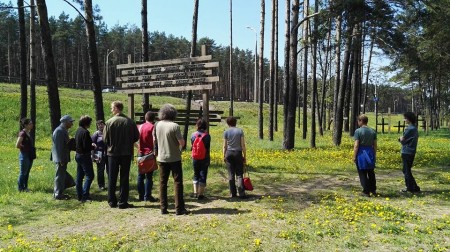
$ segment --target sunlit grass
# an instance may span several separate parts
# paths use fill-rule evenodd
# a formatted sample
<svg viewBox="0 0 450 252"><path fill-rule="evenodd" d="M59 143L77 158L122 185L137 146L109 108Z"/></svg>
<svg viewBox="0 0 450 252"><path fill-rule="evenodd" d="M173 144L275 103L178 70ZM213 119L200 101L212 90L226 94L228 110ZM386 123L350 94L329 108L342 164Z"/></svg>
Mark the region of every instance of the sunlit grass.
<svg viewBox="0 0 450 252"><path fill-rule="evenodd" d="M360 187L355 168L351 161L353 141L345 132L341 146L333 147L331 133L327 131L324 136L317 136L317 149L309 149L309 139L301 140L301 131L297 130L295 150L285 151L281 149L282 132L276 132L274 142L267 141L267 127L264 140L258 139L257 116L257 105L253 103L236 103L235 114L241 117L237 125L245 130L248 148L248 164L255 189L250 200L238 201L228 199L227 176L221 151L223 131L228 127L223 123L210 129L213 141L207 191L208 201L202 204L188 197L192 189L192 166L188 152L183 152L183 163L186 205L193 212L190 216L160 215L158 204L137 202L136 180L137 168L133 165L130 178L130 201L139 208L122 211L108 208L105 192L98 191L96 181L92 186L93 203L82 204L73 199L61 202L52 200L54 166L49 160L51 143L46 94L44 87L38 88L38 108L37 137L38 157L30 173L30 193L18 193L16 189L19 170L18 152L14 147L18 129L19 86L2 84L0 88L0 105L5 109L0 116L1 138L4 144L0 146L0 206L0 251L450 251L450 239L450 134L447 128L427 134L421 131L413 172L424 193L415 195L399 193L404 186L401 170L400 147L397 132L378 135L377 175L378 197L364 198L359 196ZM76 118L84 114L93 115L92 92L60 89L62 110ZM182 109L184 100L159 96L150 98L155 108L167 101ZM110 102L117 99L126 100L125 96L118 94L104 94L105 115L109 116L107 109ZM210 102L215 109L227 110L228 102ZM158 172L154 177L154 197L158 194ZM75 162L71 161L68 170L73 176L76 172ZM173 208L173 187L169 185L170 208ZM75 197L75 189L68 189L68 193ZM369 125L375 120L370 113ZM400 114L391 120L402 120ZM69 133L74 134L75 126Z"/></svg>

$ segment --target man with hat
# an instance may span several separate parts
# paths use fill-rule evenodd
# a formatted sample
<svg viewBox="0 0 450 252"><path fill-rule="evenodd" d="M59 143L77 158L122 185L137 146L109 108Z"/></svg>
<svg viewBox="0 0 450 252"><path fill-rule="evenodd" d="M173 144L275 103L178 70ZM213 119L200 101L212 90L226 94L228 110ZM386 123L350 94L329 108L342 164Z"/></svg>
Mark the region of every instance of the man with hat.
<svg viewBox="0 0 450 252"><path fill-rule="evenodd" d="M60 120L61 124L54 131L52 135L52 146L51 159L55 164L56 169L56 173L54 183L54 192L53 197L57 200L62 200L67 199L70 197L63 193L67 186L66 184L67 176L67 165L70 160L70 143L73 142L73 139L69 139L68 129L72 127L74 121L70 115L64 115Z"/></svg>

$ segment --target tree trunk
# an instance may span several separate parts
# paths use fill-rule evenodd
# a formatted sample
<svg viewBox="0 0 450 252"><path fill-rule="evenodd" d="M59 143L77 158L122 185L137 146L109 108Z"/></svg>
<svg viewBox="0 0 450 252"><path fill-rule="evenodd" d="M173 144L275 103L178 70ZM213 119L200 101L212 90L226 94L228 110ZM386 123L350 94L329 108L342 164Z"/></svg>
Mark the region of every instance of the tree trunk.
<svg viewBox="0 0 450 252"><path fill-rule="evenodd" d="M101 87L98 59L95 30L93 15L92 4L92 0L84 0L84 6L86 18L86 32L88 43L89 61L91 76L92 83L94 96L95 112L96 120L104 120L104 115L102 94Z"/></svg>
<svg viewBox="0 0 450 252"><path fill-rule="evenodd" d="M148 30L147 9L147 0L142 0L141 5L142 5L141 12L142 34L142 61L144 62L148 62L149 60L149 45ZM150 109L150 104L149 93L144 93L142 97L143 98L142 103L143 110L144 114Z"/></svg>
<svg viewBox="0 0 450 252"><path fill-rule="evenodd" d="M367 97L369 77L370 76L371 62L373 53L374 41L374 37L372 33L371 39L371 43L369 52L369 56L367 68L366 75L364 91L363 102L363 112L365 115L366 111Z"/></svg>
<svg viewBox="0 0 450 252"><path fill-rule="evenodd" d="M17 3L18 8L19 26L19 37L20 59L20 79L21 95L20 118L24 118L27 117L27 87L27 53L26 42L25 25L24 0L18 0Z"/></svg>
<svg viewBox="0 0 450 252"><path fill-rule="evenodd" d="M274 127L274 112L275 90L275 67L276 69L274 56L275 44L275 1L277 0L272 0L272 4L271 33L271 38L270 61L270 73L269 96L269 141L273 141Z"/></svg>
<svg viewBox="0 0 450 252"><path fill-rule="evenodd" d="M290 38L290 48L289 71L289 92L287 130L287 144L286 149L293 149L295 144L295 124L297 93L297 65L298 31L296 27L298 22L299 16L299 7L300 5L299 0L294 0L292 7L292 18L291 27L293 27Z"/></svg>
<svg viewBox="0 0 450 252"><path fill-rule="evenodd" d="M263 133L263 108L264 96L263 98L264 92L264 35L265 13L265 0L261 0L261 18L260 23L261 21L260 30L260 43L259 64L259 91L260 89L259 96L259 113L258 117L259 131L259 138L262 139L264 138Z"/></svg>
<svg viewBox="0 0 450 252"><path fill-rule="evenodd" d="M313 79L312 95L311 108L311 132L310 147L315 149L316 145L316 110L318 90L317 77L317 44L318 38L317 40L318 32L318 17L316 16L314 17L313 46L313 56L312 54L313 60L312 67L313 67L312 71ZM319 6L319 2L315 0L315 9L314 13L318 13Z"/></svg>
<svg viewBox="0 0 450 252"><path fill-rule="evenodd" d="M362 41L361 36L362 32L360 24L356 24L355 28L354 37L355 42L353 48L353 58L354 66L352 95L351 108L351 117L349 118L350 124L350 136L353 136L355 131L358 127L357 122L357 118L359 114L360 104L360 99L359 101L360 95L361 77L360 73L361 49L362 49L361 45Z"/></svg>
<svg viewBox="0 0 450 252"><path fill-rule="evenodd" d="M289 66L290 56L290 0L286 0L285 5L286 3L285 9L286 13L285 22L285 35L284 58L284 69L283 84L284 82L283 89L283 149L293 149L290 146L289 138L287 129L288 119L289 98L290 82L289 84L290 78Z"/></svg>
<svg viewBox="0 0 450 252"><path fill-rule="evenodd" d="M302 138L305 139L307 138L307 114L308 82L308 59L309 37L309 20L305 20L303 31L304 33L303 44L304 42L304 57L303 62L304 60L303 71L303 99L302 110L303 114L302 115L303 119L302 121L303 127ZM309 0L305 0L304 3L304 18L308 17L309 13Z"/></svg>
<svg viewBox="0 0 450 252"><path fill-rule="evenodd" d="M196 55L197 41L197 30L198 16L199 0L194 0L194 8L192 24L192 34L191 49L190 56L194 58L197 54ZM185 150L187 145L187 141L189 125L190 115L192 96L192 91L188 91L186 102L186 109L187 113L186 120L184 126L183 137L185 141L185 145L183 146L183 150Z"/></svg>
<svg viewBox="0 0 450 252"><path fill-rule="evenodd" d="M49 24L48 19L47 9L45 0L36 0L39 19L41 37L42 51L45 63L44 65L45 71L45 76L47 84L47 90L49 105L49 110L51 125L52 130L59 126L60 122L61 113L57 79L56 75L56 71L53 54L52 45L51 33Z"/></svg>
<svg viewBox="0 0 450 252"><path fill-rule="evenodd" d="M339 92L341 88L340 80L341 72L341 35L342 17L340 14L336 19L336 49L335 47L336 53L336 73L334 90L333 107L333 142L335 146L336 146L340 145L341 139L341 133L338 132L338 124L339 124L337 119L338 103L340 93Z"/></svg>
<svg viewBox="0 0 450 252"><path fill-rule="evenodd" d="M30 117L33 123L34 123L34 127L32 128L31 133L32 139L36 139L35 136L37 122L36 121L36 88L35 90L36 82L36 57L35 34L35 21L36 9L34 0L30 0L30 57Z"/></svg>
<svg viewBox="0 0 450 252"><path fill-rule="evenodd" d="M342 82L339 86L339 89L336 109L335 112L335 125L333 139L334 144L337 146L341 144L343 124L343 119L344 105L347 85L346 82L347 82L350 57L350 50L352 42L351 36L347 36L346 47L344 54L344 63ZM352 31L351 26L348 30L347 34Z"/></svg>
<svg viewBox="0 0 450 252"><path fill-rule="evenodd" d="M230 60L229 76L230 96L230 101L229 116L233 116L234 114L234 103L234 92L233 73L233 61L232 57L233 53L233 34L232 29L233 25L232 20L232 0L229 1L230 5L230 56L229 54Z"/></svg>
<svg viewBox="0 0 450 252"><path fill-rule="evenodd" d="M275 90L275 96L274 105L275 103L274 112L274 129L277 133L278 131L278 106L280 95L279 81L278 60L278 12L279 6L278 8L279 1L277 0L275 2L275 53L274 51L275 59L274 58L275 66L275 84L274 82Z"/></svg>

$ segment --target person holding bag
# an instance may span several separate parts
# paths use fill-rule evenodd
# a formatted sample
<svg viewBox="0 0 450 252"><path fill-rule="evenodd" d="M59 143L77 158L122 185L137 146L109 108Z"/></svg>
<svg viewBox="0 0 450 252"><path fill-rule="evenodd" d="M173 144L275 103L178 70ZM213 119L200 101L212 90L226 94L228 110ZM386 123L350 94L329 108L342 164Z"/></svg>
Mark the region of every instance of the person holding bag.
<svg viewBox="0 0 450 252"><path fill-rule="evenodd" d="M211 136L207 132L208 125L205 119L200 119L196 123L197 129L198 130L191 135L192 155L194 173L193 177L193 181L194 197L200 200L205 199L204 192L205 192L208 169L210 162L210 150Z"/></svg>
<svg viewBox="0 0 450 252"><path fill-rule="evenodd" d="M29 192L28 185L29 174L33 163L33 161L36 157L36 151L33 140L30 133L34 126L32 121L28 118L23 118L20 122L20 126L22 130L19 133L18 138L16 142L16 148L20 149L19 156L19 163L20 171L18 181L18 188L19 192Z"/></svg>
<svg viewBox="0 0 450 252"><path fill-rule="evenodd" d="M417 148L418 140L418 131L415 125L416 121L416 115L412 112L405 112L404 115L404 120L408 125L405 130L402 137L398 138L402 146L401 149L401 155L403 166L402 172L403 171L406 188L400 190L404 193L410 192L413 193L420 193L421 189L417 184L415 179L412 173L412 168Z"/></svg>
<svg viewBox="0 0 450 252"><path fill-rule="evenodd" d="M159 199L152 197L153 178L153 174L157 167L154 154L153 156L153 137L152 135L154 127L155 117L155 113L148 111L145 115L145 122L139 128L140 138L139 136L138 153L138 168L137 187L139 195L139 200L142 201L157 202ZM150 155L149 158L145 156ZM144 185L144 180L146 181Z"/></svg>
<svg viewBox="0 0 450 252"><path fill-rule="evenodd" d="M228 172L229 187L230 193L232 198L237 197L238 193L240 198L247 198L243 181L243 169L246 162L246 148L243 130L236 127L237 122L236 118L232 117L228 117L226 120L227 124L230 127L224 133L223 149L223 153L224 161L226 164ZM237 189L236 186L236 179L237 181Z"/></svg>
<svg viewBox="0 0 450 252"><path fill-rule="evenodd" d="M357 129L354 134L354 141L355 139L354 148L353 161L356 165L361 185L363 188L362 195L369 197L371 194L376 195L376 179L374 170L375 166L376 159L377 143L377 135L375 131L367 126L368 121L368 117L363 114L358 117L358 124L360 128Z"/></svg>
<svg viewBox="0 0 450 252"><path fill-rule="evenodd" d="M105 144L103 140L103 130L105 126L105 124L103 120L98 120L97 123L97 130L92 136L92 142L96 145L96 149L92 152L93 160L97 165L97 183L100 190L104 191L106 190L105 183L105 169L108 176L108 168L107 170L108 165L107 161L108 159L106 155L106 148Z"/></svg>

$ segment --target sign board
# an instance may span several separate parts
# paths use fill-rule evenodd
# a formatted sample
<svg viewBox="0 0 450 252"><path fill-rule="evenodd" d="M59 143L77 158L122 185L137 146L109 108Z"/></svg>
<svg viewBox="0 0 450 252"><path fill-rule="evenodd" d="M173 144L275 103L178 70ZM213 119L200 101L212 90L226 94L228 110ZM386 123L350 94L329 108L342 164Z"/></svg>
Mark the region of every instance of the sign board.
<svg viewBox="0 0 450 252"><path fill-rule="evenodd" d="M117 69L119 74L115 81L120 84L122 88L120 92L131 94L185 91L194 90L208 90L212 89L212 83L220 81L216 70L219 66L219 62L211 62L212 55L203 56L177 59L156 61L145 62L117 65Z"/></svg>

